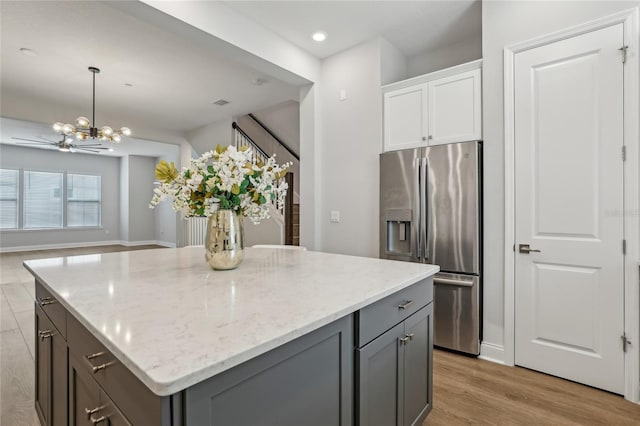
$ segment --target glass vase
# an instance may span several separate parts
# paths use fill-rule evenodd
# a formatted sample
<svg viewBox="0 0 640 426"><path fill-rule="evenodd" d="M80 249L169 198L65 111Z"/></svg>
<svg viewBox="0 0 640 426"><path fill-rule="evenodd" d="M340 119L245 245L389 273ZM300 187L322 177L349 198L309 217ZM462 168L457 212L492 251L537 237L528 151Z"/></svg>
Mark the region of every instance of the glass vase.
<svg viewBox="0 0 640 426"><path fill-rule="evenodd" d="M235 269L242 261L244 257L244 246L243 223L242 216L238 213L232 210L218 210L208 218L207 228L205 240L205 257L208 264L213 270L226 270Z"/></svg>

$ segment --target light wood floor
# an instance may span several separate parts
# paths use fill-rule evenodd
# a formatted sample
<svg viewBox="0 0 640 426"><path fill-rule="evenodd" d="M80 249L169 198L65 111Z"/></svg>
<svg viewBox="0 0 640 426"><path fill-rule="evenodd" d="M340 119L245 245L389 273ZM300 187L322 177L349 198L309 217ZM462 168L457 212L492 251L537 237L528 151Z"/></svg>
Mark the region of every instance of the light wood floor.
<svg viewBox="0 0 640 426"><path fill-rule="evenodd" d="M640 406L625 401L622 397L574 383L521 368L506 367L489 362L441 351L434 351L434 407L423 426L488 425L640 425ZM124 247L120 246L97 247L0 254L0 426L26 426L39 425L33 406L34 367L33 362L34 330L33 315L34 286L32 276L21 266L24 260L42 258L154 248L159 246Z"/></svg>
<svg viewBox="0 0 640 426"><path fill-rule="evenodd" d="M423 426L456 425L554 425L640 425L640 405L633 404L616 395L555 377L518 367L508 367L473 358L436 350L434 354L434 407Z"/></svg>

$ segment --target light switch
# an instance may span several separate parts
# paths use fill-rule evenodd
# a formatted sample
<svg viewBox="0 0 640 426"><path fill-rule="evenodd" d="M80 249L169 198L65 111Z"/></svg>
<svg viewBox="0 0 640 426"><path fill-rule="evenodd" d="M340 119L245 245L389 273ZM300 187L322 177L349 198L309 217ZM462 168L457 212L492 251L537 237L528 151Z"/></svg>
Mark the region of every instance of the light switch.
<svg viewBox="0 0 640 426"><path fill-rule="evenodd" d="M335 223L339 223L340 221L340 212L338 211L331 211L330 216L330 222Z"/></svg>
<svg viewBox="0 0 640 426"><path fill-rule="evenodd" d="M339 100L342 101L346 100L347 98L346 89L340 89L339 92Z"/></svg>

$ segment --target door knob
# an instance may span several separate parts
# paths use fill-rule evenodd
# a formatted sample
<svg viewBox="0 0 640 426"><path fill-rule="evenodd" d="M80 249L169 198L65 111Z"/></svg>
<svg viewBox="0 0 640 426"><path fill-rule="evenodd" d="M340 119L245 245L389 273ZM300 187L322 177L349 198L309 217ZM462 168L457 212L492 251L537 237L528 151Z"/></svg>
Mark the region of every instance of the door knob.
<svg viewBox="0 0 640 426"><path fill-rule="evenodd" d="M541 252L540 250L536 249L531 249L529 244L519 244L519 252L522 253L529 254L527 253L537 252Z"/></svg>

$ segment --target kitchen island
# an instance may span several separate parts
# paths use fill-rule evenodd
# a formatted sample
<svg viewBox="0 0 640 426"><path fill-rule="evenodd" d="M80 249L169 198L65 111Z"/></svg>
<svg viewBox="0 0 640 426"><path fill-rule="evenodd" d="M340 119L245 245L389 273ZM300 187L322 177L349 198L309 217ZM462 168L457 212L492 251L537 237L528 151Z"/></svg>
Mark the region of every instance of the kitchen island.
<svg viewBox="0 0 640 426"><path fill-rule="evenodd" d="M419 424L431 408L432 276L440 269L435 266L296 250L248 248L244 262L234 271L212 271L204 261L202 247L162 249L25 261L36 282L36 408L43 424L224 425L284 425Z"/></svg>

